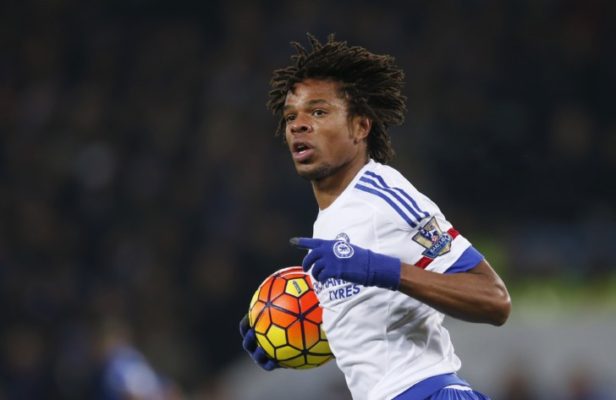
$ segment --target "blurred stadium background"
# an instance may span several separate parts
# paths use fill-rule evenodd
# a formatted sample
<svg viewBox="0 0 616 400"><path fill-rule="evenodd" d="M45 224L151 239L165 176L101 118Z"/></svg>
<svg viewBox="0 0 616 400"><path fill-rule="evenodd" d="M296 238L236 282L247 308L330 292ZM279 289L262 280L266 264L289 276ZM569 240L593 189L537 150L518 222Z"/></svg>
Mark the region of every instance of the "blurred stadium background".
<svg viewBox="0 0 616 400"><path fill-rule="evenodd" d="M289 236L310 234L316 207L308 184L296 177L284 147L273 136L275 122L264 107L271 71L287 63L291 40L304 41L307 30L324 40L329 31L349 42L394 55L406 71L409 112L406 124L392 132L398 155L393 164L439 204L451 221L486 254L511 289L514 309L510 322L500 329L448 320L467 380L499 399L616 399L616 184L616 119L614 93L616 86L616 2L608 0L564 1L553 0L372 2L365 0L292 2L262 1L28 0L2 2L0 9L0 357L0 399L119 399L123 389L139 399L344 399L349 397L334 364L309 372L260 372L242 352L237 326L258 283L274 269L299 263L302 255L287 245Z"/></svg>

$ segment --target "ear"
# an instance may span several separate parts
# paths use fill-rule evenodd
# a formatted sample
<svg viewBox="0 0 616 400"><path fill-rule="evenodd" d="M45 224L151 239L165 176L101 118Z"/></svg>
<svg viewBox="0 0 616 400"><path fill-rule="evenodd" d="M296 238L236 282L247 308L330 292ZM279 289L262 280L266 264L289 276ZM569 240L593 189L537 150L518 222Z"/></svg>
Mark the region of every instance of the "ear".
<svg viewBox="0 0 616 400"><path fill-rule="evenodd" d="M357 143L366 139L371 131L372 124L372 120L365 116L355 116L353 119L353 129L354 141Z"/></svg>

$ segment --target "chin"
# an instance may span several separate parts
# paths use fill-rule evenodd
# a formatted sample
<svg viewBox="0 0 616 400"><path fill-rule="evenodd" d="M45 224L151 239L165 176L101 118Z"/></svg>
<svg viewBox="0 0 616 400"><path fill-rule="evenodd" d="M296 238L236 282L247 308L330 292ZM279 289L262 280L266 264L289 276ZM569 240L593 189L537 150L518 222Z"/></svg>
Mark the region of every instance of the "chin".
<svg viewBox="0 0 616 400"><path fill-rule="evenodd" d="M318 181L328 177L335 173L335 168L327 164L323 165L296 165L296 170L299 176L310 181Z"/></svg>

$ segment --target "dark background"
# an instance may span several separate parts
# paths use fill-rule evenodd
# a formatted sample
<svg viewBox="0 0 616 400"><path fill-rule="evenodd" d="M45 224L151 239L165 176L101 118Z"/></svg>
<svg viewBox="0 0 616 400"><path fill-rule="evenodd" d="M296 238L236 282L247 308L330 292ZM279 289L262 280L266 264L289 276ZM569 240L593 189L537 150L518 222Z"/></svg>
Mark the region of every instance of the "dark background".
<svg viewBox="0 0 616 400"><path fill-rule="evenodd" d="M0 399L95 398L102 361L100 344L112 325L130 333L131 343L186 396L213 399L219 373L243 355L236 326L260 280L278 268L299 263L302 255L286 244L290 236L310 235L317 209L308 183L297 177L281 140L273 136L276 122L265 108L271 70L287 65L292 39L305 43L306 31L324 40L328 33L377 53L391 53L405 70L409 111L405 125L391 130L398 157L391 163L437 203L458 229L488 256L514 293L529 283L573 282L574 287L590 287L615 276L616 128L614 93L616 86L616 3L608 0L564 1L551 0L370 2L366 1L124 1L28 0L3 2L0 8L0 367Z"/></svg>

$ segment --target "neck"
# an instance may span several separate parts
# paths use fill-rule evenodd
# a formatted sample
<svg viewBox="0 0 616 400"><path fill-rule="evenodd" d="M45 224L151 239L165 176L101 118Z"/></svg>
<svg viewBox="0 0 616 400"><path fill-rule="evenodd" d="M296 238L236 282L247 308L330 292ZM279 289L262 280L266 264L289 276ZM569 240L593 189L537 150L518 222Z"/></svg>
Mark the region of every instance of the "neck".
<svg viewBox="0 0 616 400"><path fill-rule="evenodd" d="M318 180L311 181L313 190L319 209L323 210L331 205L346 188L361 169L368 163L369 159L365 159L357 160L344 165L333 174L325 178Z"/></svg>

